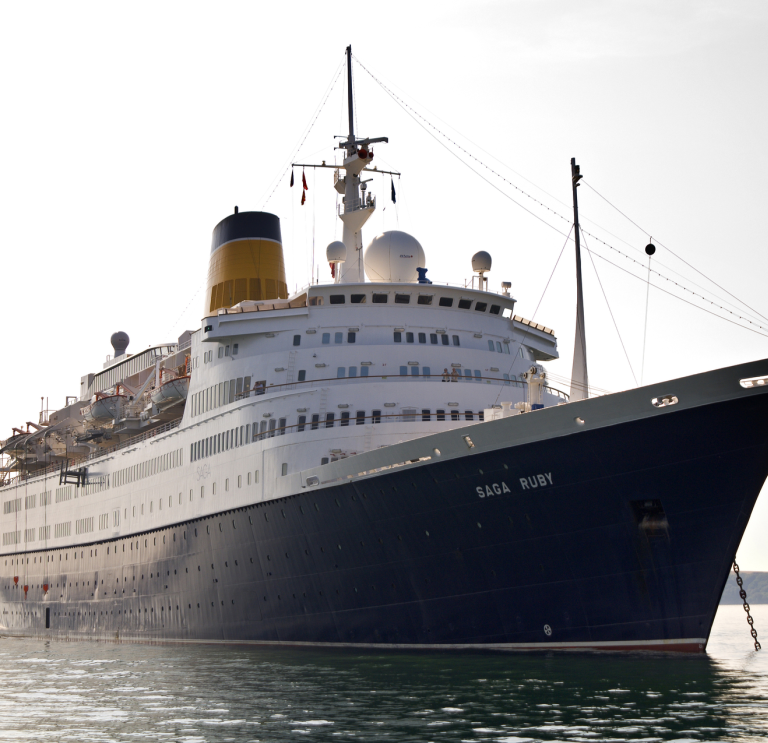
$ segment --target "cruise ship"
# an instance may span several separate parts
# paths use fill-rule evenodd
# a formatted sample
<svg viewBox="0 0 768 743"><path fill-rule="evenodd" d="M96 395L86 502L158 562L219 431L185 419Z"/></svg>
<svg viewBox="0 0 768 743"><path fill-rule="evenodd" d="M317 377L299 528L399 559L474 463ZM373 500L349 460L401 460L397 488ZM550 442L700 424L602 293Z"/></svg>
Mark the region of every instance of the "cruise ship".
<svg viewBox="0 0 768 743"><path fill-rule="evenodd" d="M520 316L508 284L490 288L491 257L482 251L466 258L474 278L456 285L430 283L427 258L417 239L403 231L386 231L364 244L363 227L377 206L366 186L376 149L387 140L357 137L351 114L339 164L323 165L342 199L343 238L326 249L334 280L289 293L278 216L234 209L213 230L201 327L132 355L126 332L112 335L113 358L81 379L78 397L16 429L1 444L0 628L3 635L147 642L242 642L397 648L580 649L704 651L730 567L768 471L768 359L590 398L583 346L569 391L552 384L545 364L559 357L554 330ZM585 331L579 302L576 323L577 351Z"/></svg>

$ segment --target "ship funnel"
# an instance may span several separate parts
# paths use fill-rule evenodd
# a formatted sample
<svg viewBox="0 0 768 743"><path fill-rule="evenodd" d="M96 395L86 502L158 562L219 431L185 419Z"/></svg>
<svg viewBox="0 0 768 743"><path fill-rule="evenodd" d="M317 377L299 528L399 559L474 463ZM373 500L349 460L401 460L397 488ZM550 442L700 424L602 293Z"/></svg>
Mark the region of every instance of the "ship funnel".
<svg viewBox="0 0 768 743"><path fill-rule="evenodd" d="M219 308L229 308L244 300L284 299L288 296L279 217L265 212L236 212L224 219L214 228L204 311L206 315L214 314Z"/></svg>
<svg viewBox="0 0 768 743"><path fill-rule="evenodd" d="M117 358L125 354L128 345L130 340L128 334L122 331L118 331L112 335L110 341L114 351L114 358Z"/></svg>

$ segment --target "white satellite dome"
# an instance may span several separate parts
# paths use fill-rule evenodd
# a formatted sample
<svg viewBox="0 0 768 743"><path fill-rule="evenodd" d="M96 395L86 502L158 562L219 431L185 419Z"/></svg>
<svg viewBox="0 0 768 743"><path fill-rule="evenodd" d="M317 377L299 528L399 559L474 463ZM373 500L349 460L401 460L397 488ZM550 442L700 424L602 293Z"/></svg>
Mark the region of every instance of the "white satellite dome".
<svg viewBox="0 0 768 743"><path fill-rule="evenodd" d="M418 278L417 269L426 267L425 253L419 242L413 236L401 231L394 230L384 232L372 239L364 251L365 273L370 281L379 282L415 282Z"/></svg>
<svg viewBox="0 0 768 743"><path fill-rule="evenodd" d="M347 251L345 244L341 241L333 241L327 246L326 255L328 263L332 264L345 263Z"/></svg>
<svg viewBox="0 0 768 743"><path fill-rule="evenodd" d="M491 271L492 260L490 254L485 251L479 251L472 256L472 267L474 272L482 273Z"/></svg>

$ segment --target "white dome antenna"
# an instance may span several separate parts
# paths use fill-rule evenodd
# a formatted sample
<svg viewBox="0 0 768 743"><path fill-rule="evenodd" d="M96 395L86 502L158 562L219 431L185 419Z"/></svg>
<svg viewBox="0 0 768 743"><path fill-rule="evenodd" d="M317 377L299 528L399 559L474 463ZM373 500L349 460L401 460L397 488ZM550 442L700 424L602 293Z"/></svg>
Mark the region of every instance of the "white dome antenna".
<svg viewBox="0 0 768 743"><path fill-rule="evenodd" d="M418 282L418 269L426 266L425 252L419 242L413 236L401 231L394 230L384 232L373 238L365 250L364 259L366 275L371 282Z"/></svg>
<svg viewBox="0 0 768 743"><path fill-rule="evenodd" d="M472 266L473 272L479 274L478 280L480 290L488 290L488 278L483 275L491 270L492 260L491 255L486 251L479 251L472 256ZM474 289L475 277L473 274L472 285Z"/></svg>
<svg viewBox="0 0 768 743"><path fill-rule="evenodd" d="M337 240L329 244L326 249L326 254L327 260L331 267L332 276L333 276L337 284L341 273L337 265L344 263L346 261L347 253L346 245L341 241Z"/></svg>

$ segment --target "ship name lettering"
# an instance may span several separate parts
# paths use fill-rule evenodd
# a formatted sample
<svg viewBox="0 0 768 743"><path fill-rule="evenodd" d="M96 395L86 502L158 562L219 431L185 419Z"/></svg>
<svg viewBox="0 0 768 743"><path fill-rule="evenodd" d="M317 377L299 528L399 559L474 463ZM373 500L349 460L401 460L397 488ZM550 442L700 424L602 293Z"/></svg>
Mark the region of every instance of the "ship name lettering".
<svg viewBox="0 0 768 743"><path fill-rule="evenodd" d="M476 487L476 491L479 497L482 498L489 497L495 495L499 495L503 493L510 493L511 491L505 482L495 483L489 485Z"/></svg>
<svg viewBox="0 0 768 743"><path fill-rule="evenodd" d="M545 487L553 484L552 473L547 473L539 474L529 477L523 477L519 479L522 490L528 490L540 487Z"/></svg>

